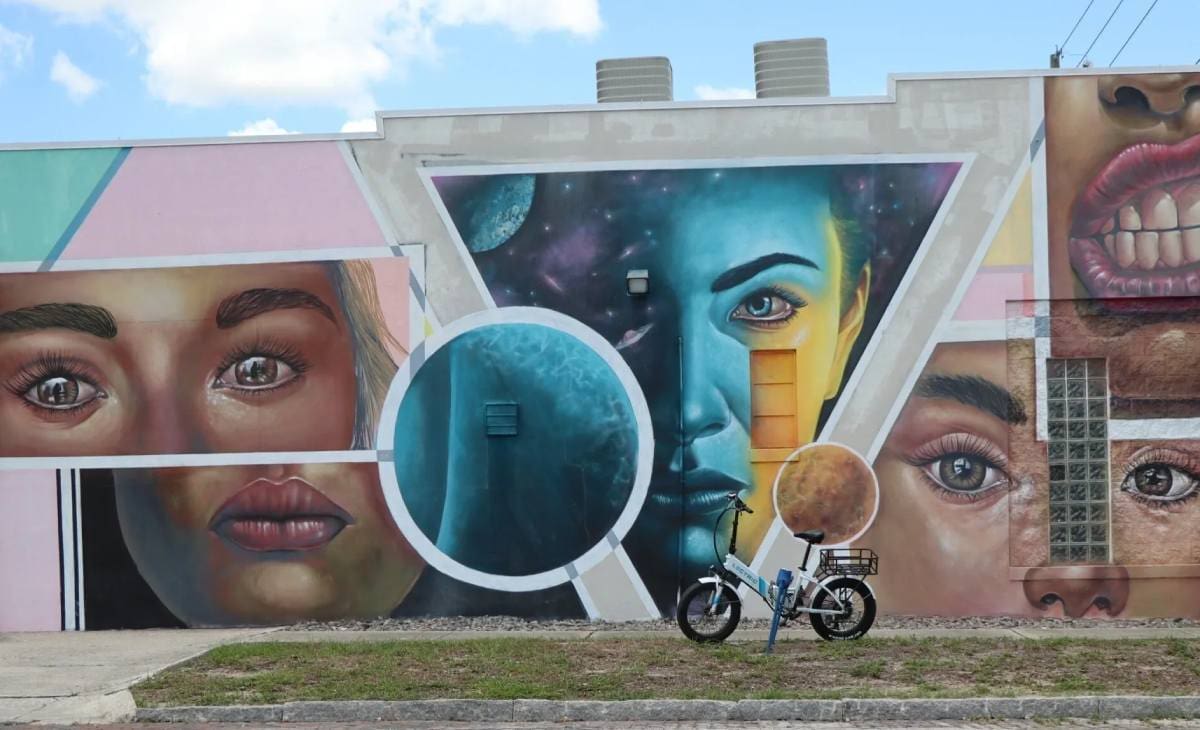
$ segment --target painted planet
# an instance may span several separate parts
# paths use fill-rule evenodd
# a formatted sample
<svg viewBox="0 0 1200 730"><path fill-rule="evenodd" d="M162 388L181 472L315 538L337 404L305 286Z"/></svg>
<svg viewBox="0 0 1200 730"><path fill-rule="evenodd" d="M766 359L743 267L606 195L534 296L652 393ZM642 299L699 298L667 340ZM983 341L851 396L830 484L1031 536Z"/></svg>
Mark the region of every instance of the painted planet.
<svg viewBox="0 0 1200 730"><path fill-rule="evenodd" d="M401 496L419 530L446 556L471 569L498 576L525 576L567 565L607 538L634 492L640 438L633 404L621 378L595 349L569 332L538 324L502 323L482 326L460 334L430 355L415 373L400 406L395 428L394 464Z"/></svg>
<svg viewBox="0 0 1200 730"><path fill-rule="evenodd" d="M495 249L510 239L525 221L533 202L535 179L533 175L499 175L486 177L468 199L463 235L464 241L471 252L480 253Z"/></svg>
<svg viewBox="0 0 1200 730"><path fill-rule="evenodd" d="M866 530L874 514L878 500L878 483L873 471L863 458L847 447L837 444L812 444L795 452L781 468L775 483L775 504L780 518L792 532L819 529L825 532L824 545L844 544Z"/></svg>

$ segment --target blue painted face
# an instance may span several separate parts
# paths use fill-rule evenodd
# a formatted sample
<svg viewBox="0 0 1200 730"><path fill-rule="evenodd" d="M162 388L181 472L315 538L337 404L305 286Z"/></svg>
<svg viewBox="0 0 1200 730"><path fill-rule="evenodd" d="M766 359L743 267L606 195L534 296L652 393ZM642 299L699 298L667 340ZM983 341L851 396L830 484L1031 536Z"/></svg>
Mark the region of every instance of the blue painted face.
<svg viewBox="0 0 1200 730"><path fill-rule="evenodd" d="M646 335L647 344L667 351L660 362L666 364L677 353L676 399L662 392L648 394L655 422L656 466L651 496L631 540L655 543L665 556L678 547L685 579L715 562L712 529L730 491L737 491L757 512L743 521L739 553L749 559L774 515L769 483L758 483L751 463L776 458L751 444L752 419L750 353L755 350L792 350L797 352L798 396L795 403L772 403L768 392L761 393L759 408L794 413L799 443L811 441L824 400L837 392L849 348L862 318L842 317L842 254L831 220L827 176L822 167L704 171L707 178L690 182L658 222L655 242L636 263L650 271L651 306L671 309L676 341Z"/></svg>

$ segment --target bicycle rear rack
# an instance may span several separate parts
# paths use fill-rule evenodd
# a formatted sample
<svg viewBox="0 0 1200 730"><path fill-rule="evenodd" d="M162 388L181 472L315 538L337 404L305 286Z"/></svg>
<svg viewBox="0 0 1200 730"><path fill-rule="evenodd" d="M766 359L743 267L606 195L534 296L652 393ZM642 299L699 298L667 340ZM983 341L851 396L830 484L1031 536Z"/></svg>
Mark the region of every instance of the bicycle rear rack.
<svg viewBox="0 0 1200 730"><path fill-rule="evenodd" d="M834 548L821 551L819 565L815 575L819 578L823 578L836 575L855 575L862 576L878 574L878 556L873 550L865 548Z"/></svg>

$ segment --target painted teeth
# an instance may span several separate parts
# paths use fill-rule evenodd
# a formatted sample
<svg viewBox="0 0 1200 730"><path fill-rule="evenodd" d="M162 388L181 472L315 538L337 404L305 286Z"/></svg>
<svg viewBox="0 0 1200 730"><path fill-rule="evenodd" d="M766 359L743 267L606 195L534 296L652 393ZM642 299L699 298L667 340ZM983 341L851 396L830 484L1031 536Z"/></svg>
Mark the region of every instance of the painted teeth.
<svg viewBox="0 0 1200 730"><path fill-rule="evenodd" d="M1179 223L1175 200L1165 190L1155 189L1147 193L1143 198L1140 208L1140 212L1143 223L1144 229L1159 231L1178 228Z"/></svg>
<svg viewBox="0 0 1200 730"><path fill-rule="evenodd" d="M1200 182L1193 182L1180 187L1172 186L1171 190L1155 189L1148 191L1141 199L1121 207L1114 216L1103 225L1094 239L1096 243L1101 244L1120 267L1143 270L1176 268L1200 262Z"/></svg>

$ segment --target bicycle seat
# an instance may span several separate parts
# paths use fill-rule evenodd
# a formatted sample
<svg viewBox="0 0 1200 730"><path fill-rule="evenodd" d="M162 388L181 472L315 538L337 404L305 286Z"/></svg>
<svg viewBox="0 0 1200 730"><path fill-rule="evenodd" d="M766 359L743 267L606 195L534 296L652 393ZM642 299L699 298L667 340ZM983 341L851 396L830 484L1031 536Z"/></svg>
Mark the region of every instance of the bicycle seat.
<svg viewBox="0 0 1200 730"><path fill-rule="evenodd" d="M812 544L821 544L825 536L824 531L815 529L793 533L795 538L803 540Z"/></svg>

